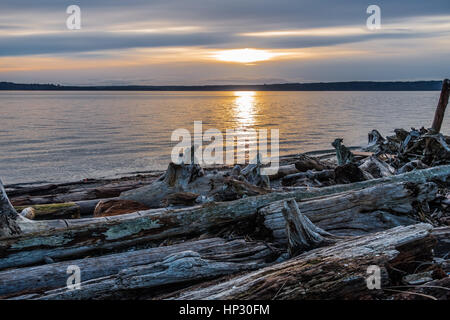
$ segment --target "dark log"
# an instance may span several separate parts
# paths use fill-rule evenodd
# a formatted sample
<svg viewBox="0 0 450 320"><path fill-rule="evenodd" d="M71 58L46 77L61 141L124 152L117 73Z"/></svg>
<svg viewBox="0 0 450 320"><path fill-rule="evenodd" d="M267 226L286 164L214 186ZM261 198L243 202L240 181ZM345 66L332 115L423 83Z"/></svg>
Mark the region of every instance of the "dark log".
<svg viewBox="0 0 450 320"><path fill-rule="evenodd" d="M332 167L331 166L323 162L322 162L315 158L303 154L298 156L298 158L295 163L295 167L298 171L303 172L310 170L314 170L319 171L326 169L330 169Z"/></svg>
<svg viewBox="0 0 450 320"><path fill-rule="evenodd" d="M444 226L446 227L441 227L433 229L432 235L437 240L437 244L434 251L435 251L435 256L438 257L450 259L450 226Z"/></svg>
<svg viewBox="0 0 450 320"><path fill-rule="evenodd" d="M183 300L199 299L204 300L227 299L246 300L299 299L303 300L312 299L373 299L384 295L383 289L396 283L399 270L407 271L414 270L421 261L431 261L434 241L430 235L431 225L427 224L417 224L411 226L394 228L386 231L348 240L339 241L333 246L315 249L302 254L290 260L252 272L242 276L238 276L224 282L197 289L189 288L172 298ZM367 285L368 267L375 265L380 268L381 284L381 290L370 290Z"/></svg>
<svg viewBox="0 0 450 320"><path fill-rule="evenodd" d="M351 183L360 182L366 180L366 175L365 177L364 173L356 164L352 163L346 163L335 168L334 173L336 183L341 184L347 184Z"/></svg>
<svg viewBox="0 0 450 320"><path fill-rule="evenodd" d="M334 180L335 176L334 170L330 170L314 171L309 170L305 172L301 172L288 175L282 178L281 184L284 186L291 186L293 185L299 180L305 179L310 180L324 181L325 180Z"/></svg>
<svg viewBox="0 0 450 320"><path fill-rule="evenodd" d="M444 79L442 85L442 87L439 101L436 109L432 126L434 133L438 133L440 132L445 113L446 108L448 103L450 90L450 80L448 79Z"/></svg>

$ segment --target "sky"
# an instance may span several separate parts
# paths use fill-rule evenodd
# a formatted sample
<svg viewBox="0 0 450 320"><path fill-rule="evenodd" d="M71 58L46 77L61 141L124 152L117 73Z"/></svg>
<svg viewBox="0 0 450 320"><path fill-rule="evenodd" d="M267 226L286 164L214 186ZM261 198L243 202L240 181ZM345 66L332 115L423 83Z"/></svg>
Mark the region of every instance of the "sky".
<svg viewBox="0 0 450 320"><path fill-rule="evenodd" d="M2 0L0 4L0 80L24 83L53 83L79 85L117 85L132 84L151 85L252 84L298 82L319 82L365 80L440 80L450 75L450 0L369 0L165 0L92 0L88 1L34 0ZM65 11L69 5L77 5L80 9L81 30L69 30L65 21L71 16ZM369 30L365 24L371 13L367 13L368 5L377 5L380 9L381 29Z"/></svg>

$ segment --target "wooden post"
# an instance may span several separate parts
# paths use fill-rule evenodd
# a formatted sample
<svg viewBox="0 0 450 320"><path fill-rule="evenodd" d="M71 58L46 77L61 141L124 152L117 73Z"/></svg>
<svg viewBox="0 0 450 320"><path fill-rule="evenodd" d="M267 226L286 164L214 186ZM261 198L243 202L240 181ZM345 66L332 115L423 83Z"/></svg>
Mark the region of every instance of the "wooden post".
<svg viewBox="0 0 450 320"><path fill-rule="evenodd" d="M444 118L445 111L448 103L450 90L450 80L448 79L444 79L443 81L441 93L440 97L439 102L436 109L434 119L432 126L432 128L435 133L439 133L441 128L442 123Z"/></svg>

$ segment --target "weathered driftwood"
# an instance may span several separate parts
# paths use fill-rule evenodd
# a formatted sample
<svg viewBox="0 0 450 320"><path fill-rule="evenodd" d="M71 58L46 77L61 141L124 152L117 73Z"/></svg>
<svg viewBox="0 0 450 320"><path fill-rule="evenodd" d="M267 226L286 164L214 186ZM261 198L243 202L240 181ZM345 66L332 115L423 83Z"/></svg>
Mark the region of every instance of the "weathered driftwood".
<svg viewBox="0 0 450 320"><path fill-rule="evenodd" d="M321 181L334 179L335 175L334 170L325 170L325 169L321 171L315 171L309 170L305 172L301 172L288 175L282 178L281 184L284 186L291 186L293 185L299 180L305 179L310 180L316 180L320 182Z"/></svg>
<svg viewBox="0 0 450 320"><path fill-rule="evenodd" d="M331 167L330 165L317 159L304 154L300 154L302 155L298 155L295 163L295 167L298 171L303 172L310 170L314 170L319 171L326 169L330 169Z"/></svg>
<svg viewBox="0 0 450 320"><path fill-rule="evenodd" d="M434 183L419 183L401 182L390 184L381 184L359 190L353 190L308 200L302 200L298 202L299 209L309 220L320 228L335 235L346 236L356 236L384 230L398 226L416 223L414 219L407 215L414 212L413 204L436 199L437 187ZM285 201L276 201L258 211L259 219L267 229L271 230L274 238L279 242L285 243L287 239L285 229L285 220L282 213Z"/></svg>
<svg viewBox="0 0 450 320"><path fill-rule="evenodd" d="M208 239L186 242L172 245L95 257L24 268L12 269L0 272L0 298L4 298L42 292L65 287L67 279L67 269L71 264L79 267L81 271L81 279L84 283L89 280L111 276L116 276L120 271L139 266L146 266L161 262L169 256L189 250L194 251L203 259L232 263L241 264L252 263L261 267L278 256L264 243L256 241L250 242L243 240L226 241L220 238L210 238ZM190 279L187 273L185 281Z"/></svg>
<svg viewBox="0 0 450 320"><path fill-rule="evenodd" d="M284 200L282 211L286 224L286 236L288 240L288 252L291 257L295 256L301 253L318 247L325 246L335 243L331 234L317 227L305 216L301 213L295 200L294 199Z"/></svg>
<svg viewBox="0 0 450 320"><path fill-rule="evenodd" d="M190 164L181 163L181 164L170 163L165 175L160 179L152 184L138 189L127 191L120 195L119 199L136 201L145 205L151 208L163 207L169 204L174 194L186 193L197 194L199 202L216 201L221 201L229 199L233 200L241 197L245 195L249 196L257 194L266 193L270 186L269 177L261 174L261 163L258 156L256 163L252 163L241 170L237 167L238 170L230 176L228 173L215 171L207 173L192 159ZM255 191L258 188L267 189L265 192ZM226 190L222 189L224 185L230 187ZM239 183L237 179L241 179L243 183ZM231 196L230 197L230 193L235 193ZM239 186L236 190L237 183ZM234 184L232 180L236 180Z"/></svg>
<svg viewBox="0 0 450 320"><path fill-rule="evenodd" d="M254 270L260 267L259 263L249 262L224 262L214 259L210 260L204 258L198 253L190 250L186 250L169 256L162 261L147 265L138 266L122 270L116 275L91 280L81 283L81 290L69 290L65 288L58 289L40 294L28 295L16 297L16 299L45 300L98 299L113 298L128 294L127 291L136 291L140 289L149 289L195 281L213 279L222 276L240 272Z"/></svg>
<svg viewBox="0 0 450 320"><path fill-rule="evenodd" d="M442 84L442 88L439 101L436 110L432 126L432 128L435 133L439 133L441 128L445 113L446 108L449 100L450 88L450 80L448 79L444 79Z"/></svg>
<svg viewBox="0 0 450 320"><path fill-rule="evenodd" d="M417 224L411 226L394 228L386 231L352 239L337 242L334 246L315 249L290 260L252 272L242 276L235 277L227 281L197 289L189 288L173 298L186 300L195 299L330 299L365 299L377 297L383 294L383 288L395 284L398 270L411 271L422 262L431 260L434 241L430 235L431 225L427 224ZM381 290L369 290L367 285L368 267L374 265L379 266L381 273Z"/></svg>
<svg viewBox="0 0 450 320"><path fill-rule="evenodd" d="M251 184L245 179L237 180L233 177L226 177L223 182L223 186L212 195L212 199L217 202L224 201L230 201L239 199L245 197L261 195L266 194L272 192L268 189Z"/></svg>
<svg viewBox="0 0 450 320"><path fill-rule="evenodd" d="M29 207L34 209L36 214L35 220L65 219L77 219L81 216L92 216L98 203L103 201L113 200L117 198L110 198L106 199L100 199L86 200L74 202L53 203L43 204L36 204L24 206L14 206L19 211Z"/></svg>
<svg viewBox="0 0 450 320"><path fill-rule="evenodd" d="M151 208L162 207L162 203L167 196L173 193L182 192L188 192L199 193L200 189L204 189L206 186L209 191L209 186L199 185L199 182L207 183L210 179L199 179L204 176L204 172L199 165L195 163L187 164L176 164L171 161L164 176L160 179L147 186L125 192L120 195L119 199L136 201Z"/></svg>
<svg viewBox="0 0 450 320"><path fill-rule="evenodd" d="M14 206L26 206L42 204L47 204L84 201L89 200L111 198L119 196L123 192L129 190L138 188L154 181L156 177L161 175L163 172L154 172L150 174L126 177L118 179L87 179L82 181L56 184L50 184L26 187L18 185L10 185L5 187L10 198L11 202Z"/></svg>
<svg viewBox="0 0 450 320"><path fill-rule="evenodd" d="M371 152L378 153L381 151L380 148L385 142L386 140L381 134L379 131L375 129L368 133L368 144L363 150Z"/></svg>
<svg viewBox="0 0 450 320"><path fill-rule="evenodd" d="M21 233L21 231L17 221L20 217L15 209L10 202L7 195L2 182L0 179L0 238L10 236L16 235Z"/></svg>
<svg viewBox="0 0 450 320"><path fill-rule="evenodd" d="M98 217L111 216L134 212L142 210L146 210L150 208L137 202L129 200L107 199L108 200L103 200L98 203L95 208L94 213L93 212L94 217Z"/></svg>
<svg viewBox="0 0 450 320"><path fill-rule="evenodd" d="M369 178L373 178L372 176L368 177L365 174L355 163L350 163L350 162L345 164L337 166L334 170L334 172L335 182L339 184L346 184L358 182L366 180Z"/></svg>
<svg viewBox="0 0 450 320"><path fill-rule="evenodd" d="M388 177L393 175L396 173L394 168L388 164L384 162L379 160L376 156L371 156L366 159L363 162L359 167L362 170L370 174L373 178L377 178Z"/></svg>
<svg viewBox="0 0 450 320"><path fill-rule="evenodd" d="M346 146L342 144L343 140L344 139L335 139L335 140L332 144L332 145L336 150L337 163L340 166L350 163L352 163L354 159L354 155L352 153Z"/></svg>
<svg viewBox="0 0 450 320"><path fill-rule="evenodd" d="M434 251L436 257L445 257L450 260L450 226L444 226L446 227L441 227L433 229L432 236L436 239L437 243L437 244Z"/></svg>
<svg viewBox="0 0 450 320"><path fill-rule="evenodd" d="M191 236L208 231L212 229L248 219L253 219L258 209L278 200L293 198L298 201L346 191L372 187L384 182L408 181L418 183L424 183L429 180L438 179L446 180L450 173L450 166L442 166L429 169L413 171L406 174L345 185L339 185L317 189L306 190L298 190L280 193L271 193L263 195L245 198L230 202L213 203L182 209L157 209L116 216L84 219L37 221L18 221L21 230L23 235L0 239L0 269L17 266L24 266L41 262L46 256L58 259L64 259L131 246L140 243L145 243L149 241L159 241L168 237ZM308 215L307 211L300 207L303 212ZM312 217L308 216L312 222L316 223ZM394 219L393 215L386 218ZM319 224L322 229L328 230Z"/></svg>
<svg viewBox="0 0 450 320"><path fill-rule="evenodd" d="M268 189L270 188L270 181L268 176L264 175L261 174L262 165L261 160L261 155L258 153L256 157L256 160L253 160L253 163L248 164L241 172L240 174L244 177L245 177L246 181L256 186Z"/></svg>
<svg viewBox="0 0 450 320"><path fill-rule="evenodd" d="M71 202L73 203L49 204L38 205L28 206L18 206L14 207L20 212L26 208L33 208L35 213L34 220L59 219L73 219L80 218L80 207L78 204Z"/></svg>
<svg viewBox="0 0 450 320"><path fill-rule="evenodd" d="M278 173L272 174L274 175L269 175L269 178L272 182L272 180L276 180L284 177L288 175L294 174L299 172L300 171L296 168L295 164L290 164L288 165L280 166L277 172Z"/></svg>

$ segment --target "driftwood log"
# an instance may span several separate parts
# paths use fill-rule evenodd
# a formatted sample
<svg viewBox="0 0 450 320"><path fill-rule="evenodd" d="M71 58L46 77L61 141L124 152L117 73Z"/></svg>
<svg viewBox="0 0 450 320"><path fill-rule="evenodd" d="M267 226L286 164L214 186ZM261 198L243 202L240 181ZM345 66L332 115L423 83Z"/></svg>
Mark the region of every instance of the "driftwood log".
<svg viewBox="0 0 450 320"><path fill-rule="evenodd" d="M175 194L186 193L196 194L200 203L212 201L219 199L221 201L224 197L223 185L232 186L227 192L235 194L231 197L235 199L247 195L263 194L268 192L270 188L270 182L269 177L261 174L261 163L259 153L255 163L251 163L241 170L239 166L234 169L231 175L226 172L212 172L206 173L195 161L194 152L194 148L190 148L187 153L191 152L191 160L190 164L183 163L177 164L171 162L165 174L160 179L149 185L122 193L118 199L135 201L151 208L157 208L166 206L170 201L171 196ZM236 184L240 184L238 193L234 188Z"/></svg>
<svg viewBox="0 0 450 320"><path fill-rule="evenodd" d="M388 229L399 226L417 223L413 216L407 216L414 211L414 204L436 199L437 187L434 183L416 183L401 182L390 184L381 184L363 189L347 191L342 193L306 200L300 200L298 204L299 210L310 220L320 228L335 235L344 236L356 236ZM276 201L258 210L259 218L267 229L271 230L274 238L280 242L286 242L285 224L282 212L284 205L284 201Z"/></svg>
<svg viewBox="0 0 450 320"><path fill-rule="evenodd" d="M268 299L363 299L376 298L383 294L383 289L396 283L398 276L397 271L412 272L422 262L431 261L432 251L435 241L430 234L432 226L428 224L417 224L411 226L399 227L382 232L371 234L353 239L340 241L333 246L316 249L305 253L287 261L252 272L242 276L235 277L227 281L197 289L189 288L172 298L185 300L198 299ZM374 265L380 267L381 281L381 290L369 290L367 285L368 267Z"/></svg>
<svg viewBox="0 0 450 320"><path fill-rule="evenodd" d="M240 199L235 201L215 203L180 209L171 209L163 208L110 217L91 218L67 220L31 221L22 217L17 222L22 234L16 236L4 235L0 242L0 269L41 263L46 256L55 259L69 259L111 250L133 246L140 243L146 243L150 241L159 241L172 237L192 237L215 228L250 219L254 219L258 209L278 200L293 198L297 201L353 190L367 188L385 182L397 182L406 181L418 183L423 183L435 179L441 179L446 180L450 173L450 166L442 166L429 169L413 171L400 175L345 185L339 185L317 189L305 190L304 189L281 193L273 193ZM315 223L314 219L300 206L301 210ZM330 231L318 222L320 228ZM328 204L324 202L324 206L329 208Z"/></svg>
<svg viewBox="0 0 450 320"><path fill-rule="evenodd" d="M277 253L261 242L256 241L250 242L243 240L226 241L220 238L210 238L208 239L186 242L173 245L140 250L121 253L55 263L31 267L7 270L0 272L0 298L9 298L26 295L29 297L47 295L42 293L54 289L66 287L67 276L67 268L72 265L78 266L81 271L82 286L90 280L107 278L117 280L121 271L141 266L159 265L170 256L188 251L195 252L200 259L230 264L233 268L221 270L204 277L210 278L220 275L232 273L240 268L247 270L265 265L277 257ZM179 274L179 281L191 281L194 277L191 272L185 274ZM113 295L115 288L109 287L110 292L103 292L104 297L108 294ZM158 279L163 283L169 278L162 278ZM175 264L172 264L171 269L175 274ZM154 272L162 277L161 270ZM185 263L189 260L185 254ZM178 262L183 261L178 258ZM167 277L172 276L167 273ZM98 280L94 283L102 282ZM191 257L196 256L192 253ZM185 266L186 270L190 268Z"/></svg>

